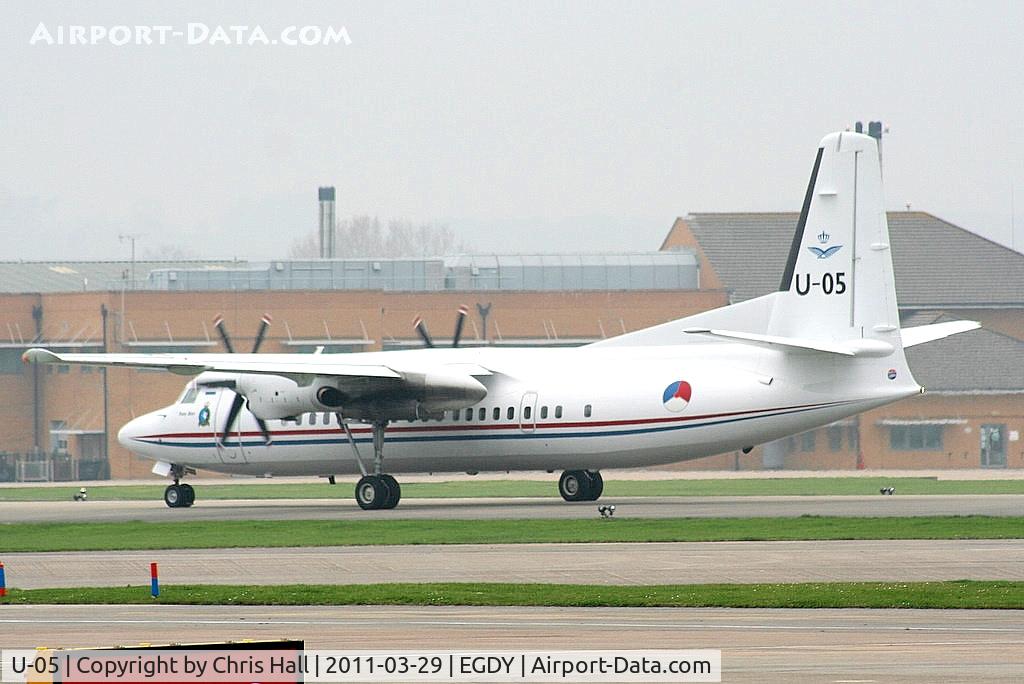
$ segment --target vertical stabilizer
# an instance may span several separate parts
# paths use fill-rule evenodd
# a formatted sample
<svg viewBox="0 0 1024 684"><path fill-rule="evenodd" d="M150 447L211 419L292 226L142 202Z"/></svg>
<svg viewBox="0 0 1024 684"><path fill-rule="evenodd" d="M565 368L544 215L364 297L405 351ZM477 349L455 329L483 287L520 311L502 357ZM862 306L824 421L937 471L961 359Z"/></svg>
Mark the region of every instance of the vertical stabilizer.
<svg viewBox="0 0 1024 684"><path fill-rule="evenodd" d="M768 334L831 341L861 338L882 340L901 350L898 315L887 224L882 193L881 174L876 139L862 134L842 132L828 135L821 141L781 284L769 325Z"/></svg>

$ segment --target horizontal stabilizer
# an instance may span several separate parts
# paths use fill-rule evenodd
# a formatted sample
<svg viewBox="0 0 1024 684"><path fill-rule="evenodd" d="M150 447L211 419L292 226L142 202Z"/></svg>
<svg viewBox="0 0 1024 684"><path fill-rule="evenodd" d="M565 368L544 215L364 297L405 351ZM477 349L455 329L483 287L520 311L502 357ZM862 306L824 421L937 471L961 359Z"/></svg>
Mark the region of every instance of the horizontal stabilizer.
<svg viewBox="0 0 1024 684"><path fill-rule="evenodd" d="M704 334L749 344L788 348L793 350L817 352L852 357L883 357L892 354L895 349L889 344L881 340L859 338L852 340L837 342L759 334L727 330L690 328L684 331L689 334Z"/></svg>
<svg viewBox="0 0 1024 684"><path fill-rule="evenodd" d="M901 329L901 336L904 348L910 347L944 338L956 334L980 328L980 324L974 321L960 320Z"/></svg>

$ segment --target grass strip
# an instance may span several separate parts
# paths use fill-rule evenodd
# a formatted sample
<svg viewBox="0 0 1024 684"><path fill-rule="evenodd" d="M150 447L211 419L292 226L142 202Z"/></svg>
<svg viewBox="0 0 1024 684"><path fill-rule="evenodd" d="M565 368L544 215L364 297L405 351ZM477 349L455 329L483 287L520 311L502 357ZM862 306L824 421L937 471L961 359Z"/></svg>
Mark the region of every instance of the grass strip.
<svg viewBox="0 0 1024 684"><path fill-rule="evenodd" d="M468 606L655 607L814 608L883 608L1024 609L1024 581L956 581L940 582L854 582L830 583L661 585L638 586L466 583L247 586L237 585L187 585L162 587L159 599L152 599L147 586L19 590L14 588L0 604L155 604L222 605L399 605Z"/></svg>
<svg viewBox="0 0 1024 684"><path fill-rule="evenodd" d="M934 478L840 477L806 478L779 478L688 480L606 480L604 497L670 496L789 496L877 495L881 487L895 487L897 495L949 494L958 495L1003 494L1024 494L1024 480L938 480ZM520 480L444 481L423 483L402 483L403 498L557 497L556 477L549 482ZM196 484L199 500L322 498L352 499L352 485L333 486L317 483L220 484L210 481ZM94 486L88 488L89 500L161 500L165 484L142 484L118 486ZM68 483L67 487L0 487L0 501L69 501L78 488L78 483Z"/></svg>
<svg viewBox="0 0 1024 684"><path fill-rule="evenodd" d="M259 547L296 547L431 544L634 542L825 540L926 539L993 539L1024 538L1024 517L956 516L896 518L870 517L702 518L623 518L606 520L595 518L579 519L469 520L248 520L164 522L9 523L0 525L0 552L179 549Z"/></svg>

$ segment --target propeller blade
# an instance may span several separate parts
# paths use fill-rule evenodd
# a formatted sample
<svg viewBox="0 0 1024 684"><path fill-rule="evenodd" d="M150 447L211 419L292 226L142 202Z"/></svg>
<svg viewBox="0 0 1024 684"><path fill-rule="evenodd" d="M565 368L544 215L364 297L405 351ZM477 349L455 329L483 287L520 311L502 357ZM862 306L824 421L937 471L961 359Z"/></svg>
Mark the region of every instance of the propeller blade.
<svg viewBox="0 0 1024 684"><path fill-rule="evenodd" d="M252 350L252 353L257 353L264 340L267 331L271 324L272 320L271 316L265 313L261 320L259 329L258 329Z"/></svg>
<svg viewBox="0 0 1024 684"><path fill-rule="evenodd" d="M461 339L464 324L466 317L468 314L468 307L464 305L459 308L457 315L454 334L452 344L453 348L458 347Z"/></svg>
<svg viewBox="0 0 1024 684"><path fill-rule="evenodd" d="M414 320L414 328L420 336L426 347L431 348L435 346L431 337L430 336L425 324L420 316Z"/></svg>
<svg viewBox="0 0 1024 684"><path fill-rule="evenodd" d="M272 437L270 432L265 421L257 417L256 421L262 433L265 445L269 445L272 441Z"/></svg>
<svg viewBox="0 0 1024 684"><path fill-rule="evenodd" d="M226 437L231 431L246 399L241 394L236 393L228 414L224 429L219 440L222 447L225 446Z"/></svg>
<svg viewBox="0 0 1024 684"><path fill-rule="evenodd" d="M214 325L217 330L228 353L235 353L235 352L228 333L222 316L218 315L214 321Z"/></svg>

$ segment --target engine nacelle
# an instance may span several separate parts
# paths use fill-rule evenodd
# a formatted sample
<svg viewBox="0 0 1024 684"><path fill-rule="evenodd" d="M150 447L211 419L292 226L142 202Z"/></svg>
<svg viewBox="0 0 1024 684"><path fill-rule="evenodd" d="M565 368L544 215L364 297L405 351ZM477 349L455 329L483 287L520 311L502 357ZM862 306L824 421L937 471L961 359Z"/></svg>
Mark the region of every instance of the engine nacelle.
<svg viewBox="0 0 1024 684"><path fill-rule="evenodd" d="M326 379L319 378L309 385L301 386L291 379L273 375L251 375L243 374L236 377L236 390L247 399L247 408L257 417L265 420L290 418L304 413L326 411L334 412L342 408L345 397L337 388Z"/></svg>
<svg viewBox="0 0 1024 684"><path fill-rule="evenodd" d="M440 416L444 411L464 408L480 401L487 395L486 387L475 378L462 373L441 371L422 373L405 373L401 384L391 389L376 392L371 390L351 395L340 389L331 377L317 377L308 385L301 385L285 377L273 375L239 374L234 377L234 390L246 397L248 409L257 417L265 420L290 418L307 412L342 412L348 417L360 419L384 418L391 420Z"/></svg>

